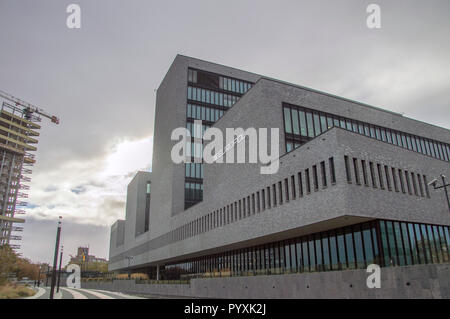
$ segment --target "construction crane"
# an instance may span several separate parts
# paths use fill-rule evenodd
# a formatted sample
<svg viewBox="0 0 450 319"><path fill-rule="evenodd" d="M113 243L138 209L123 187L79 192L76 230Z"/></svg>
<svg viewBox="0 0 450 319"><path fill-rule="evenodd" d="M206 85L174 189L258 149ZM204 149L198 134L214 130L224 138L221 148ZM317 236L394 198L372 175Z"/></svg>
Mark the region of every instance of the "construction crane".
<svg viewBox="0 0 450 319"><path fill-rule="evenodd" d="M17 107L18 105L22 106L24 108L25 116L26 118L30 119L32 114L35 113L47 118L51 120L53 123L58 124L60 120L57 116L49 114L41 108L35 106L30 103L26 102L7 93L1 90L0 91L0 97L1 97L15 103Z"/></svg>

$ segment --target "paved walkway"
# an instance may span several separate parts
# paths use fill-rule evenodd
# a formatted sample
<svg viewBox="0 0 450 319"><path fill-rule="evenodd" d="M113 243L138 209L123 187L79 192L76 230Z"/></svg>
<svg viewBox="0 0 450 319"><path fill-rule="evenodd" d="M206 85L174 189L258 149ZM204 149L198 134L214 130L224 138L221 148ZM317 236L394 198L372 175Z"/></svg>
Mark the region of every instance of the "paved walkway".
<svg viewBox="0 0 450 319"><path fill-rule="evenodd" d="M55 289L54 299L146 299L141 297L130 295L125 294L118 292L114 292L101 290L85 289L77 289L71 288L61 287L58 293ZM32 288L37 292L34 296L25 298L23 299L49 299L50 295L50 287L36 287Z"/></svg>

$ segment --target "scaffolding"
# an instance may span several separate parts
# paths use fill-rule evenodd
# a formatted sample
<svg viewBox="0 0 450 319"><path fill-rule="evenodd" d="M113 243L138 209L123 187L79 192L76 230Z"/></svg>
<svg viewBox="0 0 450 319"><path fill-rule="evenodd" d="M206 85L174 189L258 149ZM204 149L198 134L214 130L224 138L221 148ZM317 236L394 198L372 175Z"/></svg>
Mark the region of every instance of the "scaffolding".
<svg viewBox="0 0 450 319"><path fill-rule="evenodd" d="M35 155L31 153L37 150L36 145L38 141L39 132L41 119L38 114L51 118L52 122L58 124L59 120L57 117L48 115L41 109L35 107L0 90L0 97L6 100L2 103L0 114L0 246L8 244L12 249L19 249L20 245L16 242L22 240L21 232L23 232L23 227L16 225L25 222L23 217L27 205L28 191L31 187L25 183L31 182L32 167L35 162Z"/></svg>

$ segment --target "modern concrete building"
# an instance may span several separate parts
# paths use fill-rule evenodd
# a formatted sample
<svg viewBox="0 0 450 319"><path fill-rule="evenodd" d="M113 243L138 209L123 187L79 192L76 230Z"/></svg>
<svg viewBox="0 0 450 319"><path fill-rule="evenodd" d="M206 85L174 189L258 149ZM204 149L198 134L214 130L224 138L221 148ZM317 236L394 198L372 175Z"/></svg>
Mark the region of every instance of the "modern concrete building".
<svg viewBox="0 0 450 319"><path fill-rule="evenodd" d="M165 279L222 276L247 276L264 274L338 271L364 268L373 263L386 267L449 262L450 214L444 190L436 190L428 183L442 174L450 176L450 134L449 130L404 117L399 114L333 95L178 54L157 91L152 174L138 173L128 188L126 219L117 221L112 227L109 269L117 271L135 270ZM261 174L262 163L173 163L170 153L179 140L171 140L172 130L180 127L187 128L191 133L192 159L197 159L201 145L201 134L211 126L225 132L227 128L278 128L279 146L272 137L267 148L277 147L279 154L279 170L273 174ZM202 120L202 131L196 134L193 120ZM241 143L248 150L253 137L248 136ZM236 151L240 144L232 147Z"/></svg>

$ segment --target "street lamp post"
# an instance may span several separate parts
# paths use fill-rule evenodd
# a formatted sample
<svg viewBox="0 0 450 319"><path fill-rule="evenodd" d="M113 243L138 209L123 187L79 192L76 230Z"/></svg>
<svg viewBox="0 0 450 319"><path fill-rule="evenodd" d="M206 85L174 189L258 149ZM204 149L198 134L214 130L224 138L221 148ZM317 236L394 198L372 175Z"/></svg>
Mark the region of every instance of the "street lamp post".
<svg viewBox="0 0 450 319"><path fill-rule="evenodd" d="M60 283L61 271L62 262L63 252L63 246L61 246L60 259L58 275L57 284L57 292L59 292Z"/></svg>
<svg viewBox="0 0 450 319"><path fill-rule="evenodd" d="M57 231L55 247L54 257L52 273L51 284L50 295L50 299L54 299L54 290L56 282L56 273L58 257L59 244L60 240L61 226L61 221L62 217L60 215L59 217L58 226Z"/></svg>
<svg viewBox="0 0 450 319"><path fill-rule="evenodd" d="M444 188L444 190L446 197L448 208L450 213L450 203L449 196L447 188L448 186L449 188L450 184L446 184L445 177L445 175L441 174L442 184L441 186L437 186L437 179L432 180L429 184L431 187L432 185L435 190L439 189Z"/></svg>

